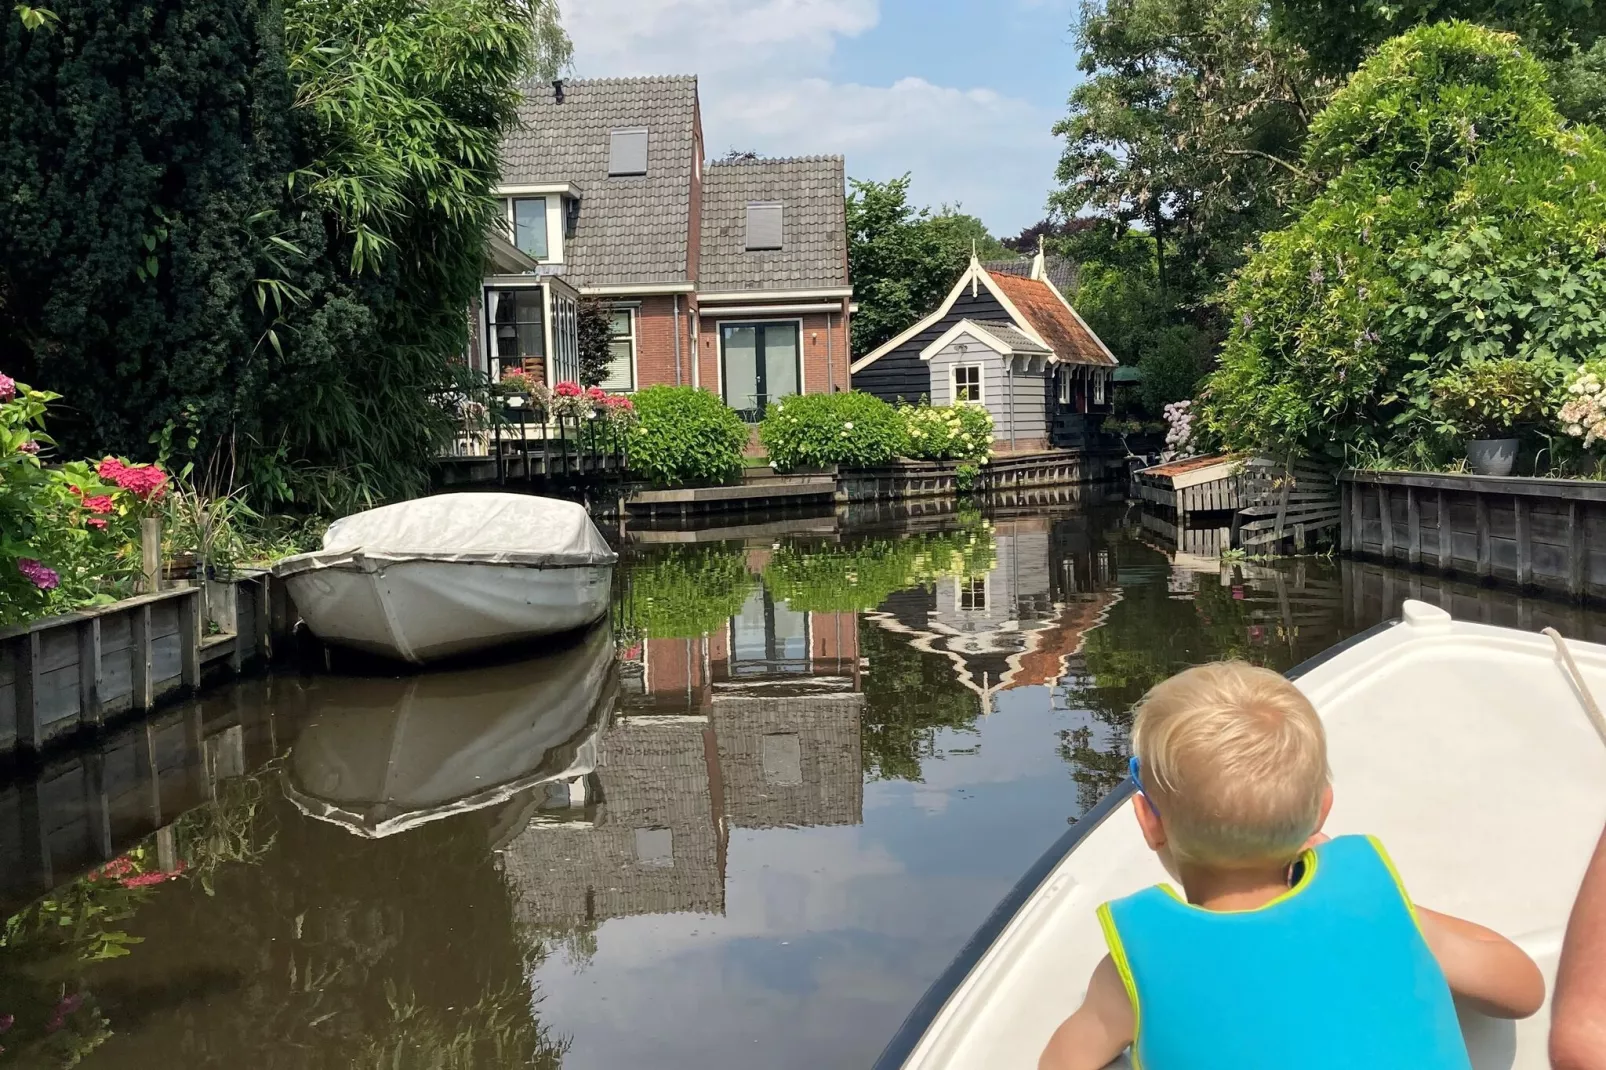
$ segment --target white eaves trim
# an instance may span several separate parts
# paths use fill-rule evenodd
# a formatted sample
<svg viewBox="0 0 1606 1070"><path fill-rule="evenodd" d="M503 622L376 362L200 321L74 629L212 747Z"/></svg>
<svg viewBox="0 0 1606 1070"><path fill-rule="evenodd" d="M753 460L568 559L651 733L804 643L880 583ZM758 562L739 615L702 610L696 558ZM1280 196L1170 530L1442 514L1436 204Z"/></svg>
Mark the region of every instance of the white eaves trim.
<svg viewBox="0 0 1606 1070"><path fill-rule="evenodd" d="M922 361L930 361L933 357L962 336L972 337L989 349L1000 355L1009 355L1012 351L1010 347L972 321L962 320L921 351L920 357Z"/></svg>
<svg viewBox="0 0 1606 1070"><path fill-rule="evenodd" d="M762 301L767 302L790 302L804 300L821 300L850 298L854 292L850 287L782 291L776 290L700 291L699 304L720 304Z"/></svg>
<svg viewBox="0 0 1606 1070"><path fill-rule="evenodd" d="M694 293L696 288L694 283L675 282L622 285L582 287L580 291L584 296L649 296L663 294Z"/></svg>
<svg viewBox="0 0 1606 1070"><path fill-rule="evenodd" d="M561 183L517 184L496 186L495 196L529 196L557 194L575 199L582 199L582 189L570 181Z"/></svg>
<svg viewBox="0 0 1606 1070"><path fill-rule="evenodd" d="M968 285L973 289L985 287L1008 313L1017 329L1048 350L1053 350L992 279L990 275L973 253L969 268L960 278L939 307L929 315L850 366L850 373L859 371L906 343L928 328L939 322L950 310Z"/></svg>

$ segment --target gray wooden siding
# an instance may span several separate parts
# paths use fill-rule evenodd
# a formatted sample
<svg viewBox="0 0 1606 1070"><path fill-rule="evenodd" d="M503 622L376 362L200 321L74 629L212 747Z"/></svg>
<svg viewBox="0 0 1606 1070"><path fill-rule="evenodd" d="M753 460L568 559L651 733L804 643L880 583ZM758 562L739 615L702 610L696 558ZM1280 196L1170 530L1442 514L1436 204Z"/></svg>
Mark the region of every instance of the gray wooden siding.
<svg viewBox="0 0 1606 1070"><path fill-rule="evenodd" d="M910 402L917 401L929 391L928 370L920 358L920 353L962 319L1005 321L1011 319L1001 305L985 287L978 286L976 297L972 298L968 286L943 317L899 347L863 369L852 374L852 388L895 402L900 398Z"/></svg>
<svg viewBox="0 0 1606 1070"><path fill-rule="evenodd" d="M957 342L934 354L929 364L930 397L934 405L952 404L952 368L958 364L981 364L983 371L983 404L993 416L995 440L1007 441L1011 434L1011 409L1014 417L1013 434L1017 440L1047 437L1047 372L1029 373L1016 371L1012 379L1006 372L1004 357L971 341L965 353L958 352Z"/></svg>

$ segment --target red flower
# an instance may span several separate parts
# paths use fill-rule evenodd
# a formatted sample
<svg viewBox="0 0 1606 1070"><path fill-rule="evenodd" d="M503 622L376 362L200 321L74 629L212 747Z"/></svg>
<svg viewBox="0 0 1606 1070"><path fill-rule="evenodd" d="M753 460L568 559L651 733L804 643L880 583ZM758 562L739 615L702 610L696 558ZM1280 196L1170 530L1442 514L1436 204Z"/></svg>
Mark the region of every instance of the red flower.
<svg viewBox="0 0 1606 1070"><path fill-rule="evenodd" d="M608 396L604 390L597 386L592 386L586 390L586 396L595 401L605 401Z"/></svg>
<svg viewBox="0 0 1606 1070"><path fill-rule="evenodd" d="M154 465L129 466L116 458L107 457L97 467L97 473L104 479L133 494L142 501L152 501L160 498L165 488L167 478L160 468Z"/></svg>
<svg viewBox="0 0 1606 1070"><path fill-rule="evenodd" d="M90 517L86 519L86 524L90 527L98 529L105 529L108 525L108 521L101 517Z"/></svg>
<svg viewBox="0 0 1606 1070"><path fill-rule="evenodd" d="M557 396L564 397L579 397L583 392L579 384L573 381L562 381L553 386L553 391Z"/></svg>
<svg viewBox="0 0 1606 1070"><path fill-rule="evenodd" d="M109 494L90 497L85 497L82 503L84 508L94 513L101 514L106 514L114 512L116 508L113 498Z"/></svg>

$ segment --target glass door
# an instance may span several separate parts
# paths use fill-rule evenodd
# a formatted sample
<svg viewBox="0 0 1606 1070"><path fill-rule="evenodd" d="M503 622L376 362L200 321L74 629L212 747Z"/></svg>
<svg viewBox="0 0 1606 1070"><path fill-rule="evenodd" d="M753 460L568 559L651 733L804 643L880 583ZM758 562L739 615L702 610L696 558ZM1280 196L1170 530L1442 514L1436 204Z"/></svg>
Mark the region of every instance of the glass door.
<svg viewBox="0 0 1606 1070"><path fill-rule="evenodd" d="M749 422L761 421L768 403L800 393L800 326L795 322L722 325L721 332L725 401Z"/></svg>

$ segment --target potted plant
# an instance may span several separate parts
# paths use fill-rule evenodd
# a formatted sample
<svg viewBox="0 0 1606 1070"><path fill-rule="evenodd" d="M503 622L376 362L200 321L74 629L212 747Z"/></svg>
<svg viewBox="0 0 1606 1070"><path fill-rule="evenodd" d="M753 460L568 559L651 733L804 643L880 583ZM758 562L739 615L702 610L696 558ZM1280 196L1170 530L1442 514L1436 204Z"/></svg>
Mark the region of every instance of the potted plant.
<svg viewBox="0 0 1606 1070"><path fill-rule="evenodd" d="M1444 433L1465 439L1468 467L1475 475L1506 476L1511 473L1517 454L1521 429L1544 420L1553 408L1552 399L1561 370L1554 361L1543 359L1502 358L1472 361L1433 380L1430 385L1432 407Z"/></svg>

